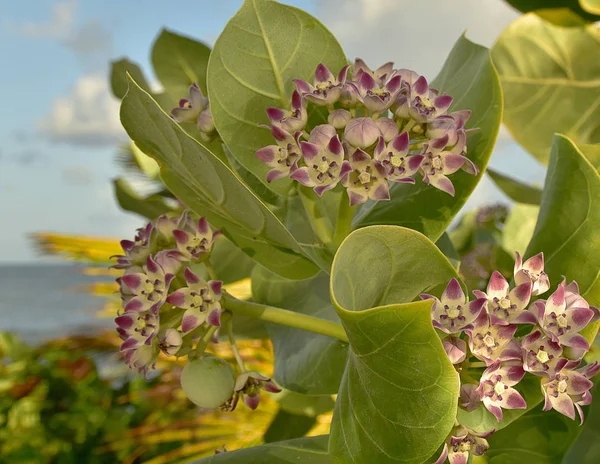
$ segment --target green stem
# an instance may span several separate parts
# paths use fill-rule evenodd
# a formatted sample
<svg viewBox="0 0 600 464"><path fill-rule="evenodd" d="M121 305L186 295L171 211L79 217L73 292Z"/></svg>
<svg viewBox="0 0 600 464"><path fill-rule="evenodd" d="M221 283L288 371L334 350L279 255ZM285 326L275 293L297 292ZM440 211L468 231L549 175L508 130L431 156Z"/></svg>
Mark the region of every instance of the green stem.
<svg viewBox="0 0 600 464"><path fill-rule="evenodd" d="M206 259L204 262L207 272L211 280L218 280L216 273L209 259Z"/></svg>
<svg viewBox="0 0 600 464"><path fill-rule="evenodd" d="M348 338L342 326L338 323L275 307L239 300L225 293L222 300L223 307L235 314L245 315L252 318L300 329L332 337L344 342L348 343Z"/></svg>
<svg viewBox="0 0 600 464"><path fill-rule="evenodd" d="M212 338L215 332L217 331L218 327L210 325L204 335L197 343L195 351L197 356L201 356L204 352L208 344Z"/></svg>
<svg viewBox="0 0 600 464"><path fill-rule="evenodd" d="M317 236L320 241L324 244L329 244L332 239L332 230L331 225L326 213L322 208L317 196L316 195L313 190L303 186L300 186L298 192L303 205L311 227L313 231Z"/></svg>
<svg viewBox="0 0 600 464"><path fill-rule="evenodd" d="M344 190L340 200L334 235L332 243L336 250L342 242L351 231L352 221L354 214L354 207L349 205L349 198L347 192Z"/></svg>
<svg viewBox="0 0 600 464"><path fill-rule="evenodd" d="M233 332L232 319L232 315L229 311L225 311L222 318L222 325L226 332L231 345L232 350L237 363L240 369L241 373L245 373L246 371L245 365L241 356L239 352Z"/></svg>

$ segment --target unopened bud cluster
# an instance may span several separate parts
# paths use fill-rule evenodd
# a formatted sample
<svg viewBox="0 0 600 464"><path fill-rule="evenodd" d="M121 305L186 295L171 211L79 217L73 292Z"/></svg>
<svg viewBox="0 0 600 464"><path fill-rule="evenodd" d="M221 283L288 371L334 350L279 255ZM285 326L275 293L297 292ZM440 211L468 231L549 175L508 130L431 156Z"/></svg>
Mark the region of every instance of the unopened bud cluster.
<svg viewBox="0 0 600 464"><path fill-rule="evenodd" d="M448 176L461 169L473 175L478 174L478 168L467 156L467 137L465 125L471 113L468 109L447 114L453 98L429 87L426 78L406 69L395 70L392 63L387 63L374 71L358 58L353 67L345 66L335 75L322 63L316 68L313 85L297 78L289 109L269 108L267 114L270 121L269 127L276 143L260 149L256 153L257 157L272 169L267 174L267 182L287 177L313 188L319 196L341 183L347 190L351 205L362 203L368 200L388 200L390 196L388 182L415 183L414 177L419 174L425 182L454 196L454 187ZM327 111L327 123L311 127L309 123L311 111Z"/></svg>
<svg viewBox="0 0 600 464"><path fill-rule="evenodd" d="M582 406L591 404L592 398L590 389L594 386L590 379L600 371L600 364L596 362L582 366L582 359L591 346L580 332L590 323L599 319L600 313L581 296L576 281L567 285L565 278L546 300L539 298L532 302L532 297L539 297L550 290L549 277L544 271L544 260L542 252L524 262L517 252L514 273L515 286L511 287L505 278L497 271L493 272L485 292L474 289L475 300L469 301L456 278L450 281L440 298L423 293L421 299L433 299L432 314L433 325L445 334L442 343L450 360L461 373L468 373L469 379L480 373L479 384L462 383L459 406L470 412L483 406L501 422L504 409L527 409L526 401L516 387L527 373L539 377L541 388L545 395L544 411L553 409L574 420L577 411L583 424L584 417ZM494 430L479 434L458 425L448 440L438 464L448 459L451 464L465 463L470 453L481 456L488 447L486 439ZM473 357L488 367L481 373L474 369ZM518 326L531 326L526 335L516 336Z"/></svg>
<svg viewBox="0 0 600 464"><path fill-rule="evenodd" d="M160 216L157 220L138 230L134 240L123 240L121 244L124 254L116 257L115 268L124 270L123 276L117 278L123 308L115 319L118 334L123 341L120 349L129 368L145 374L154 366L161 352L168 356L189 356L189 361L182 373L182 387L192 401L203 408L233 410L240 396L252 409L257 408L260 388L272 391L279 390L268 378L242 370L236 380L233 368L225 360L202 353L206 343L221 325L222 303L222 282L218 280L205 280L199 275L197 266L208 260L214 243L220 232L212 229L205 218L197 218L188 211L177 217ZM193 352L194 344L200 344L200 353Z"/></svg>

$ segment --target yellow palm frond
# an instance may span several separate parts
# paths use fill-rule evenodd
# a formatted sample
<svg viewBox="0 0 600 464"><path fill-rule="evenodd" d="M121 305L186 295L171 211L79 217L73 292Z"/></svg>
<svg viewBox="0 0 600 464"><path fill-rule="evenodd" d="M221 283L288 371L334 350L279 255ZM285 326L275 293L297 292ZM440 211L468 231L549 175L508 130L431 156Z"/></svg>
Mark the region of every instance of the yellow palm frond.
<svg viewBox="0 0 600 464"><path fill-rule="evenodd" d="M79 235L61 234L45 232L39 232L31 235L31 237L39 251L44 254L58 255L66 259L94 263L109 263L111 256L122 254L122 250L118 239L102 237L98 237Z"/></svg>

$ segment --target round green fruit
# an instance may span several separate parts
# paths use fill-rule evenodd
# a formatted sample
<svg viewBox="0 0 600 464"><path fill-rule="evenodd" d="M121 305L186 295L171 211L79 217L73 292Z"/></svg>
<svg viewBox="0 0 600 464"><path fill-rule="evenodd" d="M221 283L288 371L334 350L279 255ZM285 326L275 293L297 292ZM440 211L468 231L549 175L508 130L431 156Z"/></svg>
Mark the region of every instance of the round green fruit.
<svg viewBox="0 0 600 464"><path fill-rule="evenodd" d="M207 409L217 409L229 399L233 393L235 380L234 377L234 372L230 365L223 359L210 355L206 355L197 359L188 362L183 369L181 376L181 385L184 392L192 402L201 407Z"/></svg>

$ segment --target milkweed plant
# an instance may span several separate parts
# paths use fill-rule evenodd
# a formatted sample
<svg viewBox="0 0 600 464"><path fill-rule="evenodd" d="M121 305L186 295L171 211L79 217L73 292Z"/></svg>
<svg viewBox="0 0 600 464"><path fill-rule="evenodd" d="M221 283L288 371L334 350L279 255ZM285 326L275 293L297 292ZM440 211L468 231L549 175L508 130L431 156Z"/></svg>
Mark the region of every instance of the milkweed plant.
<svg viewBox="0 0 600 464"><path fill-rule="evenodd" d="M222 449L209 462L412 463L466 463L486 454L492 463L510 462L506 443L518 442L525 429L553 427L554 439L574 444L593 399L594 379L600 368L591 349L600 321L598 283L600 264L597 235L600 193L599 159L585 146L563 135L550 135L547 178L540 200L533 197L537 189L503 175L498 185L517 201L540 206L521 222L538 222L519 250L504 251L502 266L484 271L476 288L466 288L452 224L485 172L503 117L519 102L503 77L511 72L506 50L492 53L462 36L456 43L438 76L432 80L401 65L349 61L333 35L317 20L301 10L269 0L246 0L212 48L165 30L153 48L153 64L165 92L152 94L136 65L122 60L113 66L113 89L122 84L121 121L136 147L160 167L160 179L180 207L155 216L130 239L122 240L123 255L115 257L122 307L115 320L125 364L142 375L151 375L159 355L186 360L180 379L184 394L201 409L226 411L260 407L260 396L288 390L312 399L337 394L329 436L292 439L275 450L271 444L233 452ZM250 336L257 323L272 340L275 353L274 373L249 371L236 346L236 338ZM228 290L228 283L245 276L252 279L252 299L237 299ZM230 344L236 361L233 365L206 350L210 342ZM505 116L505 121L518 141L520 127Z"/></svg>

